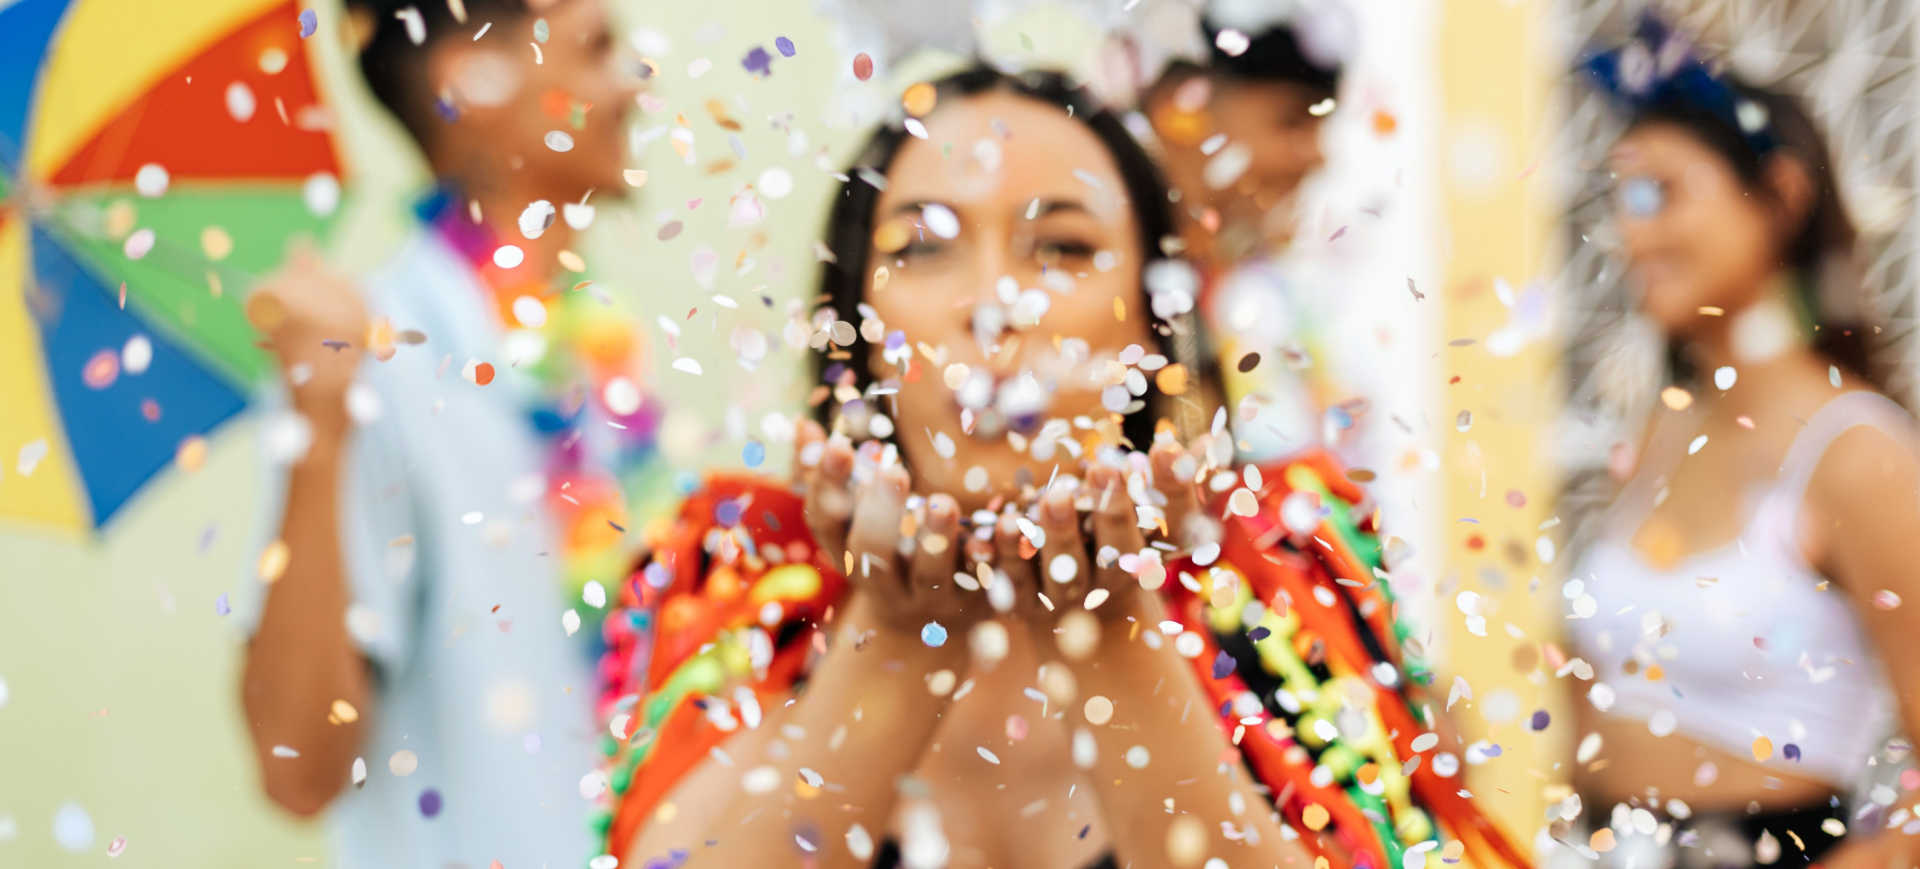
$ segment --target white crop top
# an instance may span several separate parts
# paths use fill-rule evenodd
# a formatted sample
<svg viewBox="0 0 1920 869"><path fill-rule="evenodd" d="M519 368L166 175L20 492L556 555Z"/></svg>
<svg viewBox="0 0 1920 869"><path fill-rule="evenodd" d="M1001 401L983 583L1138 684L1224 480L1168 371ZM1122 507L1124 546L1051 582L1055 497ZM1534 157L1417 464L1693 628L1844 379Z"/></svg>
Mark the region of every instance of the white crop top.
<svg viewBox="0 0 1920 869"><path fill-rule="evenodd" d="M1776 478L1742 502L1747 518L1734 542L1686 557L1669 569L1654 568L1630 545L1633 523L1614 515L1569 578L1568 636L1594 669L1596 684L1582 702L1593 702L1610 715L1646 722L1654 734L1676 732L1737 756L1750 757L1757 737L1766 737L1774 748L1769 765L1844 788L1861 779L1867 759L1892 732L1896 712L1893 691L1850 598L1807 563L1795 535L1806 487L1829 443L1859 424L1907 434L1914 422L1897 404L1875 392L1861 391L1839 395L1820 408L1791 443ZM1617 504L1645 503L1644 489L1655 476L1641 472ZM1659 680L1649 679L1649 665L1658 665Z"/></svg>

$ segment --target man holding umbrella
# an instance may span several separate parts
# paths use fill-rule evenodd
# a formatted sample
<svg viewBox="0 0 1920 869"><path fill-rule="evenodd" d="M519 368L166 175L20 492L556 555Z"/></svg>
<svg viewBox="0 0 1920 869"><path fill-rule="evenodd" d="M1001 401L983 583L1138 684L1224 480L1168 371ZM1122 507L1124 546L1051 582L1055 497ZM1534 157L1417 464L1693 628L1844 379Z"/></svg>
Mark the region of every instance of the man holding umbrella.
<svg viewBox="0 0 1920 869"><path fill-rule="evenodd" d="M587 196L618 195L627 122L644 70L617 49L601 0L347 0L367 85L423 150L439 185L399 254L355 285L303 253L249 300L249 314L281 362L290 409L261 426L277 491L267 499L259 573L265 591L246 657L242 698L267 794L292 813L332 815L338 866L580 866L593 840L582 824L596 760L588 655L568 638L580 624L562 589L564 549L557 515L592 497L590 466L611 426L583 424L603 416L630 423L640 401L624 356L633 336L598 335L587 363L569 362L556 336L579 259L566 249L572 231L590 219ZM616 503L596 524L615 549L621 535Z"/></svg>

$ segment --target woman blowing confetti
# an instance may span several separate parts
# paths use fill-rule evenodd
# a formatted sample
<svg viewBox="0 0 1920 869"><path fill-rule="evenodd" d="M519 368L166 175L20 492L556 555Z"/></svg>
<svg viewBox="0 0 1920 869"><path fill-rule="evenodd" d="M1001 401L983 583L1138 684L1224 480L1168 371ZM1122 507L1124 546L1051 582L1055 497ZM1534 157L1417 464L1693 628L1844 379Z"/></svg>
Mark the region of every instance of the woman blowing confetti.
<svg viewBox="0 0 1920 869"><path fill-rule="evenodd" d="M821 307L791 324L789 338L820 352L819 418L800 428L796 484L719 476L691 497L623 592L625 609L610 618L603 707L612 735L604 864L630 866L1324 866L1525 865L1464 793L1457 745L1442 745L1409 693L1426 672L1404 656L1363 494L1326 458L1235 468L1194 307L1192 271L1160 257L1173 231L1158 173L1116 120L1057 77L973 70L907 91L908 117L877 132L834 203Z"/></svg>

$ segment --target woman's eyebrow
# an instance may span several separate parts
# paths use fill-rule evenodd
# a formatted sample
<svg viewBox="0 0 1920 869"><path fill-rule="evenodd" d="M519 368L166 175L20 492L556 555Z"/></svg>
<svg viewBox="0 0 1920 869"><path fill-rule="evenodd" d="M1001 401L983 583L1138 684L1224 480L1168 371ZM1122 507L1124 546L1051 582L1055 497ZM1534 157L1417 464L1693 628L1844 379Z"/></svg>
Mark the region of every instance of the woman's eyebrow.
<svg viewBox="0 0 1920 869"><path fill-rule="evenodd" d="M897 205L891 210L890 215L918 214L927 207L936 205L953 210L952 206L933 200L910 200Z"/></svg>
<svg viewBox="0 0 1920 869"><path fill-rule="evenodd" d="M1025 216L1029 219L1036 219L1060 212L1077 212L1085 214L1091 213L1085 204L1076 199L1036 199L1029 202L1024 211Z"/></svg>

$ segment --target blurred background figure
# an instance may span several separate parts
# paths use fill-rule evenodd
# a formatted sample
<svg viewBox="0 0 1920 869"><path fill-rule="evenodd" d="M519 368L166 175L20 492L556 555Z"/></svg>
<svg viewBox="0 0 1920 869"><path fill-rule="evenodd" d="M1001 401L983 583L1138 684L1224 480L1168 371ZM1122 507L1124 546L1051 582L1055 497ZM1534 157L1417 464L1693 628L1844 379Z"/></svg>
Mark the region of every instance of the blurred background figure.
<svg viewBox="0 0 1920 869"><path fill-rule="evenodd" d="M436 190L418 207L419 223L397 254L357 286L303 254L248 299L247 312L282 364L290 402L261 428L275 492L263 507L263 598L247 651L241 694L267 795L297 815L330 811L338 865L580 865L589 853L576 792L593 761L588 669L578 615L558 631L550 614L580 594L563 583L570 556L617 564L626 557L617 484L606 476L608 419L628 436L648 434L650 421L639 417L638 369L620 356L636 342L631 323L596 311L577 313L591 296L567 285L580 260L568 243L591 219L590 197L624 192L625 135L643 70L620 51L601 0L476 0L450 5L365 2L348 7L360 70L373 93L411 135L435 173ZM566 530L564 519L585 512L586 530Z"/></svg>
<svg viewBox="0 0 1920 869"><path fill-rule="evenodd" d="M1583 68L1623 112L1627 125L1608 156L1612 211L1639 315L1666 343L1664 387L1639 440L1615 448L1608 465L1622 484L1610 507L1595 519L1565 587L1574 675L1590 683L1577 703L1581 765L1553 830L1571 861L1597 858L1607 865L1757 865L1818 860L1834 866L1909 866L1920 860L1920 840L1888 806L1893 792L1868 793L1905 752L1882 749L1889 736L1920 729L1920 617L1901 601L1920 593L1909 550L1920 527L1920 440L1909 414L1885 392L1891 364L1857 267L1856 236L1825 135L1797 98L1708 67L1689 38L1649 13L1624 47L1588 58Z"/></svg>
<svg viewBox="0 0 1920 869"><path fill-rule="evenodd" d="M1236 437L1251 456L1270 458L1308 446L1356 444L1355 411L1366 408L1366 396L1353 394L1333 366L1327 318L1339 315L1342 298L1326 265L1292 250L1302 217L1302 192L1324 164L1323 121L1336 109L1343 69L1356 52L1357 21L1344 5L1333 1L1296 4L1162 0L1139 11L1130 29L1120 31L1110 54L1115 78L1140 82L1136 98L1144 122L1135 128L1150 143L1176 190L1180 233L1202 288L1200 307L1214 329L1227 379ZM1249 353L1272 358L1264 365L1237 370Z"/></svg>

